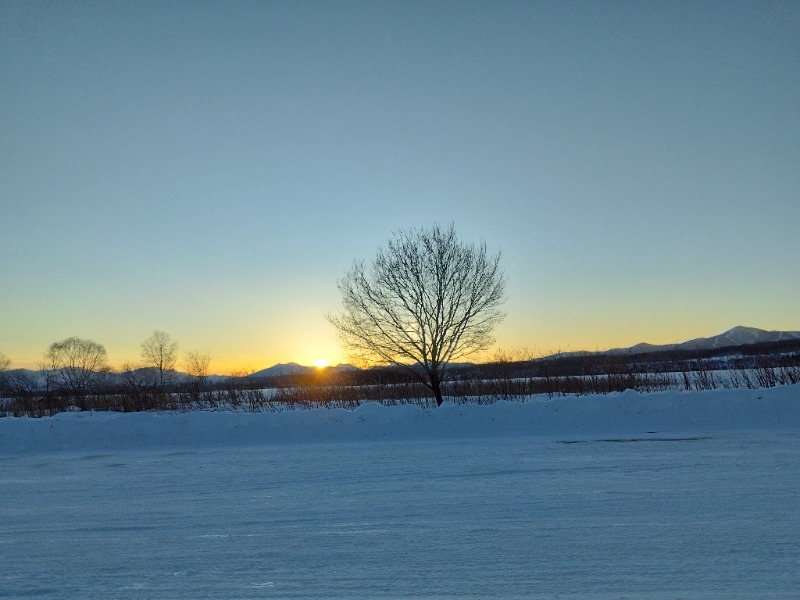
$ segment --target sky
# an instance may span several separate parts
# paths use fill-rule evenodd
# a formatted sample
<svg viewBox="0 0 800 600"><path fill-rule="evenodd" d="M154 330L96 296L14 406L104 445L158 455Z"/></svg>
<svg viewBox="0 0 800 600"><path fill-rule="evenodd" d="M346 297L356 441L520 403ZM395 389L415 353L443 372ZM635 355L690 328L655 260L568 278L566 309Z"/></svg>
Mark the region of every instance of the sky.
<svg viewBox="0 0 800 600"><path fill-rule="evenodd" d="M676 342L713 335L736 325L800 331L800 4L796 2L471 2L467 1L47 2L0 2L0 350L17 367L33 367L50 344L74 335L103 343L114 366L139 360L141 342L157 329L169 332L183 351L210 351L213 372L263 368L278 362L346 361L326 314L341 305L336 284L355 259L369 260L396 229L454 223L462 239L500 251L507 279L506 319L496 332L496 348L548 352Z"/></svg>

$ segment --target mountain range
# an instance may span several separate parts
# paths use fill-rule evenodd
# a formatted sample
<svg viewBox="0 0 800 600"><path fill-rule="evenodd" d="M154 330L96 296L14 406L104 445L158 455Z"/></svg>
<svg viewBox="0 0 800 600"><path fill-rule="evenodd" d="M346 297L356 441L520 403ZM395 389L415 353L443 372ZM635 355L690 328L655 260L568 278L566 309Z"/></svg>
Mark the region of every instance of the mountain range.
<svg viewBox="0 0 800 600"><path fill-rule="evenodd" d="M630 347L612 349L600 353L629 354L640 354L666 351L697 350L707 350L756 344L800 340L800 331L769 331L751 327L738 326L711 337L693 339L680 343L660 345L640 343ZM248 375L251 378L261 378L318 372L318 368L291 362L277 364ZM32 378L40 384L44 378L39 370L11 369L8 374L18 373ZM327 372L335 372L359 370L356 366L343 363L325 368ZM172 372L172 382L186 380L188 375L178 372ZM224 379L222 375L210 375L208 379L212 381ZM561 353L561 355L584 354L580 352ZM469 366L468 362L460 366Z"/></svg>
<svg viewBox="0 0 800 600"><path fill-rule="evenodd" d="M726 347L741 346L753 344L778 342L790 340L800 340L800 331L769 331L752 327L737 326L711 337L693 339L680 343L660 345L645 343L640 343L630 347L613 349L605 352L638 354L654 352L678 350L709 350ZM292 362L278 364L251 374L249 377L265 377L313 373L317 371L317 367L307 366ZM325 368L330 372L353 370L359 370L354 366L347 363ZM468 367L473 363L464 363L458 366Z"/></svg>

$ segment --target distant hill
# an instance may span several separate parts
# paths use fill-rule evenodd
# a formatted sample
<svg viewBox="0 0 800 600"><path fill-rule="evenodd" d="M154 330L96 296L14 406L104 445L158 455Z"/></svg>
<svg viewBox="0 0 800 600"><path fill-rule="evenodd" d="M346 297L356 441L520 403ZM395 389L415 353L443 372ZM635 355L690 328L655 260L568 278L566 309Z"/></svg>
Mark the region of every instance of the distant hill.
<svg viewBox="0 0 800 600"><path fill-rule="evenodd" d="M283 376L301 374L309 374L319 371L318 367L306 366L293 362L288 363L280 363L253 373L247 376L253 378L257 378ZM335 372L353 370L359 370L355 366L343 363L335 366L325 367L327 371Z"/></svg>
<svg viewBox="0 0 800 600"><path fill-rule="evenodd" d="M255 372L248 375L248 377L254 378L263 377L268 377L312 373L315 369L312 367L305 366L292 362L290 363L281 363Z"/></svg>

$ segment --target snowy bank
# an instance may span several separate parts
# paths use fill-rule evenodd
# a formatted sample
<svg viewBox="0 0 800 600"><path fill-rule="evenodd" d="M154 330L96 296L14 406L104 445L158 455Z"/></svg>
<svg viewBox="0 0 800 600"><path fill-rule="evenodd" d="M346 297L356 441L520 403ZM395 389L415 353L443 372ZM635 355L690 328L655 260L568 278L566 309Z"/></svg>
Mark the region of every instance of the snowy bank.
<svg viewBox="0 0 800 600"><path fill-rule="evenodd" d="M165 448L186 448L291 443L386 441L552 435L573 437L614 434L651 435L745 429L800 429L800 384L757 390L740 389L642 394L630 391L602 396L532 398L525 402L501 402L491 405L458 405L446 403L438 409L424 409L414 405L386 407L376 403L367 403L354 410L336 409L299 410L276 413L191 412L178 414L158 413L108 413L92 412L64 413L41 419L7 417L0 419L0 454L33 453L54 451L111 450Z"/></svg>

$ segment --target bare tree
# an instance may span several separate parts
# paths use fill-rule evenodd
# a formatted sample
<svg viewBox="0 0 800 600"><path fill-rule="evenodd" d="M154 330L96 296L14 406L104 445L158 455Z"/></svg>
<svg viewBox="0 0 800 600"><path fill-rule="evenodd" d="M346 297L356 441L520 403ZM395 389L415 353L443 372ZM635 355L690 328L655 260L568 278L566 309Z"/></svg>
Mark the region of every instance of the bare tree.
<svg viewBox="0 0 800 600"><path fill-rule="evenodd" d="M338 331L341 342L355 360L368 364L393 364L409 369L433 392L438 405L442 405L442 384L446 382L450 363L486 349L494 342L492 332L505 315L500 309L504 300L505 278L500 266L500 254L488 256L485 241L477 245L460 242L453 225L446 228L435 225L429 229L422 228L397 231L368 267L363 261L357 261L337 284L342 296L342 312L326 316Z"/></svg>
<svg viewBox="0 0 800 600"><path fill-rule="evenodd" d="M61 391L78 397L86 395L97 384L99 375L109 372L109 367L107 363L107 354L104 346L91 340L75 337L71 337L62 341L51 344L45 355L45 364L56 387Z"/></svg>
<svg viewBox="0 0 800 600"><path fill-rule="evenodd" d="M177 360L178 342L173 340L169 334L163 331L155 330L152 335L141 344L141 357L144 364L155 369L158 376L158 383L162 388L165 383L165 373L168 379L170 372L174 370Z"/></svg>
<svg viewBox="0 0 800 600"><path fill-rule="evenodd" d="M209 352L195 351L187 352L184 361L184 366L188 375L190 376L189 389L192 398L196 401L200 400L203 391L205 387L205 382L208 375L209 367L212 357Z"/></svg>
<svg viewBox="0 0 800 600"><path fill-rule="evenodd" d="M207 377L209 369L210 363L212 359L210 352L195 351L187 352L184 362L187 374L196 379L203 380Z"/></svg>
<svg viewBox="0 0 800 600"><path fill-rule="evenodd" d="M12 361L2 353L0 353L0 405L3 404L2 400L7 391L8 378L6 372Z"/></svg>

